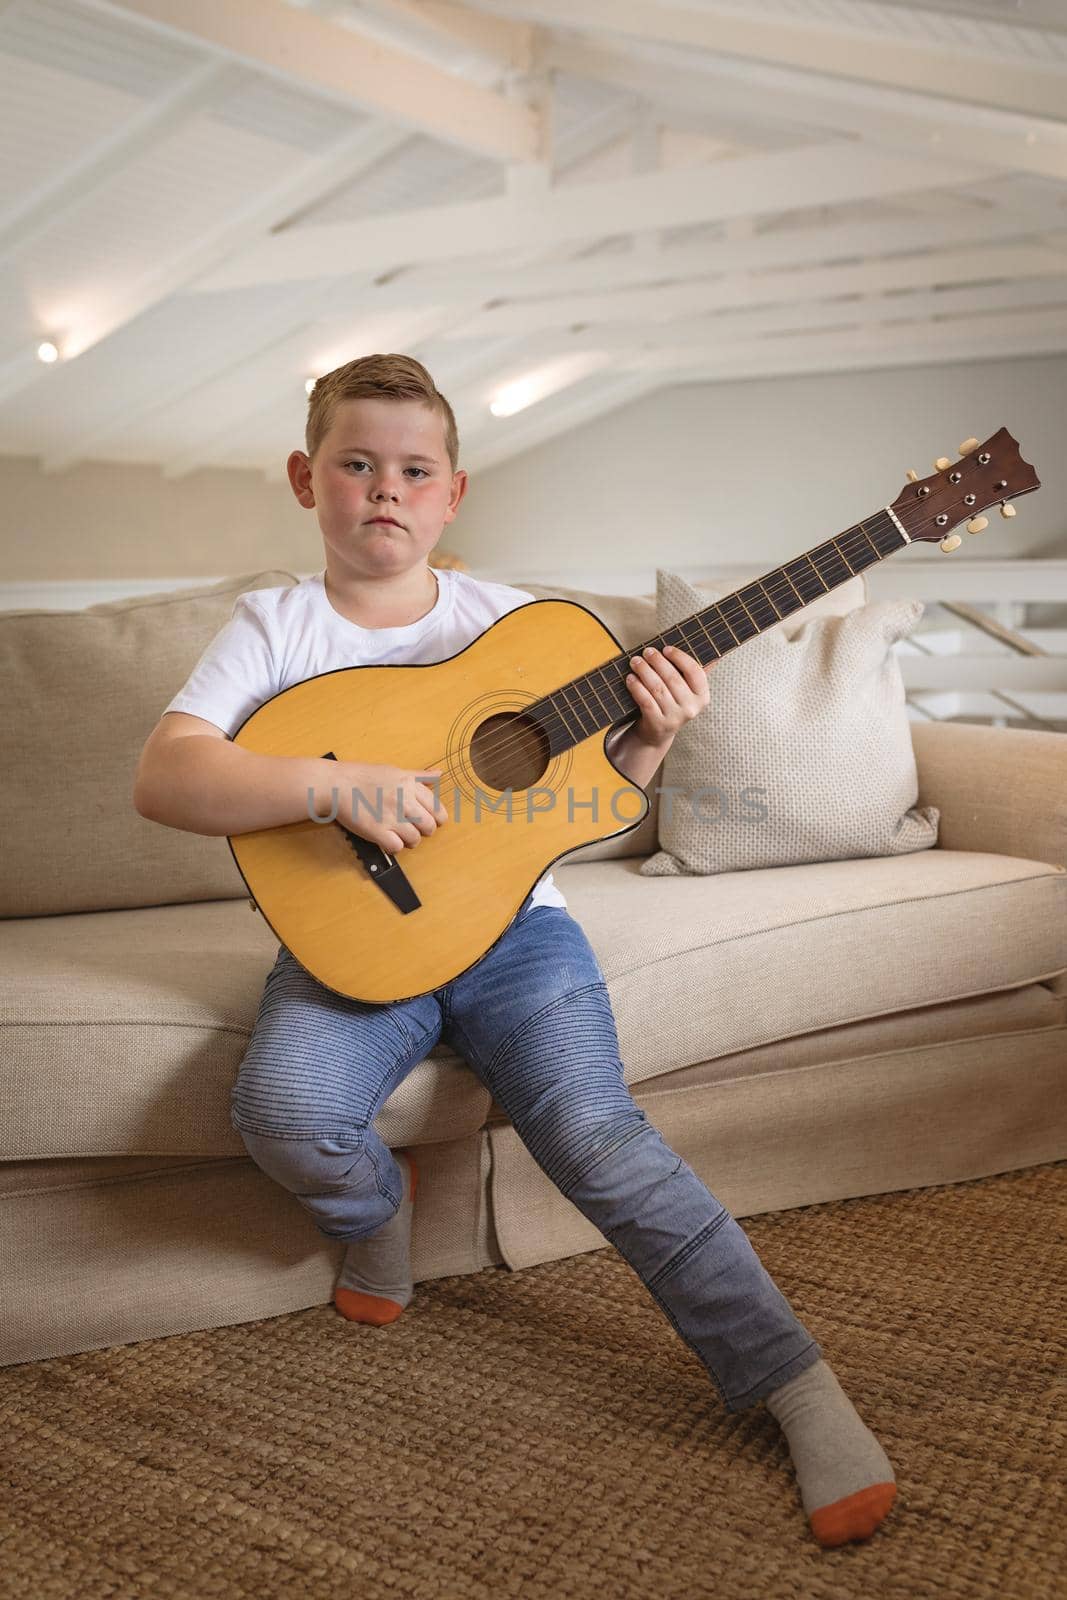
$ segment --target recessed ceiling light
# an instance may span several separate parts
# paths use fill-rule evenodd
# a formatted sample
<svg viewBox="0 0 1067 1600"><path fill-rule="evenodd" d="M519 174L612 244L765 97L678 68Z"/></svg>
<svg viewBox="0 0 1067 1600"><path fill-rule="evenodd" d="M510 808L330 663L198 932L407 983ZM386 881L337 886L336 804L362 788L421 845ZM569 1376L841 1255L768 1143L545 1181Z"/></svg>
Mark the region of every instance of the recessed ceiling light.
<svg viewBox="0 0 1067 1600"><path fill-rule="evenodd" d="M552 395L578 383L610 362L610 353L596 350L581 350L549 362L532 372L499 388L488 404L488 409L494 417L508 417Z"/></svg>
<svg viewBox="0 0 1067 1600"><path fill-rule="evenodd" d="M59 351L56 345L48 340L40 344L37 348L37 358L44 363L53 363L59 359Z"/></svg>
<svg viewBox="0 0 1067 1600"><path fill-rule="evenodd" d="M499 417L510 416L523 409L540 397L531 380L521 380L507 386L489 405L490 414Z"/></svg>

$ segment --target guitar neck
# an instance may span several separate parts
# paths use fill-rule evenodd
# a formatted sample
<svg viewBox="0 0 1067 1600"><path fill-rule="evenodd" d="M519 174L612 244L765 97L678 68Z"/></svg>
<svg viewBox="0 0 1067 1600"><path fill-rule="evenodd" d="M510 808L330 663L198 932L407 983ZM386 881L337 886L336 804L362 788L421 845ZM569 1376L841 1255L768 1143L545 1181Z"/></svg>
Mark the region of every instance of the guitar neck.
<svg viewBox="0 0 1067 1600"><path fill-rule="evenodd" d="M628 722L641 713L625 684L631 657L651 645L661 649L668 643L679 647L707 666L911 542L893 512L883 507L874 515L715 602L625 654L606 661L591 672L569 682L528 708L528 713L540 721L555 756L604 730Z"/></svg>

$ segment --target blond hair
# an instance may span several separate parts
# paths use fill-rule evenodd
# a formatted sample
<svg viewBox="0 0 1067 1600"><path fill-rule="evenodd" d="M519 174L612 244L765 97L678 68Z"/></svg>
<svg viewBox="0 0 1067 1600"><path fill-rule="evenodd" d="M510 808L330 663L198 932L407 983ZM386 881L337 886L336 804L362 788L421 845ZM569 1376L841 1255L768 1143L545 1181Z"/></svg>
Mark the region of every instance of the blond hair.
<svg viewBox="0 0 1067 1600"><path fill-rule="evenodd" d="M437 412L443 420L445 443L453 474L457 471L459 445L456 421L448 400L438 391L428 370L413 357L395 353L379 354L360 357L318 378L310 394L305 433L306 453L311 459L328 432L339 404L347 400L371 397L420 402Z"/></svg>

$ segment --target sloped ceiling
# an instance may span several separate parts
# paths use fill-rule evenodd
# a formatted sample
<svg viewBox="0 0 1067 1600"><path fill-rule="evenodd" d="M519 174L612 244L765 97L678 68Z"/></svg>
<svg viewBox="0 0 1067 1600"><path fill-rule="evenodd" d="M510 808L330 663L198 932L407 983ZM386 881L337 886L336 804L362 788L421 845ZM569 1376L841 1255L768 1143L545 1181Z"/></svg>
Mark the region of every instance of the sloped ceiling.
<svg viewBox="0 0 1067 1600"><path fill-rule="evenodd" d="M171 478L208 466L255 468L274 478L304 423L307 380L363 353L401 349L425 362L456 411L466 467L479 470L664 385L1067 351L1067 9L1057 0L567 0L363 0L125 0L0 0L0 454L36 457L50 474L97 460L159 464ZM533 402L507 416L489 407L520 384ZM47 340L60 358L38 359Z"/></svg>

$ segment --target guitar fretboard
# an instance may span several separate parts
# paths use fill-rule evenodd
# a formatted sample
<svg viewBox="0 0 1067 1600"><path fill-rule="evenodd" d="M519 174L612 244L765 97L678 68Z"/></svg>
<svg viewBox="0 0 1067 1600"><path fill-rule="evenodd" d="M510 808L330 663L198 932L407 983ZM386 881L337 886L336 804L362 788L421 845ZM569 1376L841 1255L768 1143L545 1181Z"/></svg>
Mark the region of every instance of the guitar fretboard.
<svg viewBox="0 0 1067 1600"><path fill-rule="evenodd" d="M909 543L887 508L717 601L623 655L610 659L590 672L567 683L527 708L548 735L552 755L558 755L604 729L632 720L640 711L626 686L631 656L640 654L650 644L662 650L666 644L675 644L706 666Z"/></svg>

